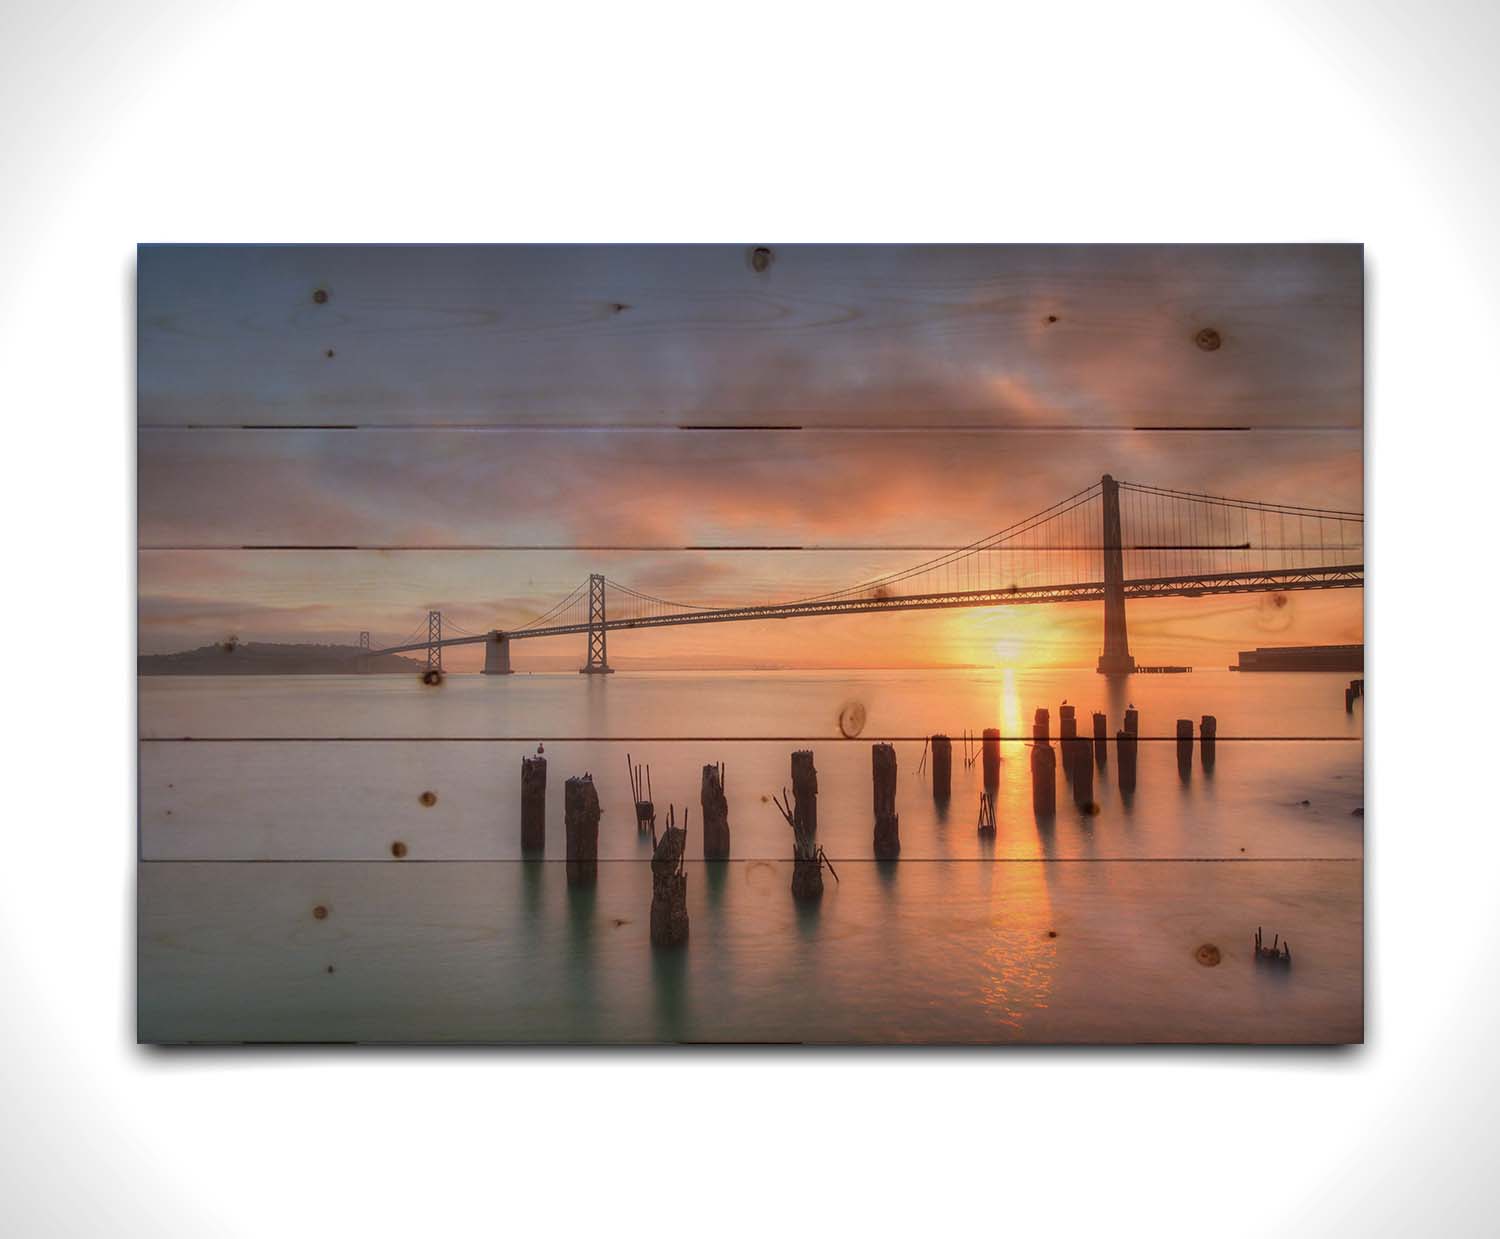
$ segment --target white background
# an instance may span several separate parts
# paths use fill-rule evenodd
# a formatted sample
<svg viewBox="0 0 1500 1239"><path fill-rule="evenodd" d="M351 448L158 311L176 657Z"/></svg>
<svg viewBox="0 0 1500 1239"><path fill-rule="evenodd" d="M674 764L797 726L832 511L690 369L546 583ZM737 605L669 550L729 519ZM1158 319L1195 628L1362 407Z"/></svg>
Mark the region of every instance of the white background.
<svg viewBox="0 0 1500 1239"><path fill-rule="evenodd" d="M560 4L66 3L4 4L0 22L0 394L4 569L4 808L0 810L0 1207L7 1233L154 1236L518 1233L1126 1233L1195 1235L1477 1233L1495 1200L1497 853L1493 763L1495 476L1497 7L1481 3L1220 5L1068 4ZM869 1052L154 1051L133 1045L133 243L146 240L1354 240L1368 243L1370 419L1368 1046L1343 1051Z"/></svg>

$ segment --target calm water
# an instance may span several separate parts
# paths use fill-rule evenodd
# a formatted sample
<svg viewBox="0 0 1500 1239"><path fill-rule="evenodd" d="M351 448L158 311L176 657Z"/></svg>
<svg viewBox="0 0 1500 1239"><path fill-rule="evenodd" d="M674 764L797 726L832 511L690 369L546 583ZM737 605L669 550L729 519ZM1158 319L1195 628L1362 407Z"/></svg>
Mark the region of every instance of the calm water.
<svg viewBox="0 0 1500 1239"><path fill-rule="evenodd" d="M459 676L432 690L410 677L142 678L142 856L141 890L141 1033L149 1039L976 1041L1031 1040L1339 1041L1362 1035L1362 713L1344 714L1341 675L1195 673L1110 684L1088 671L691 674ZM1078 812L1060 781L1056 821L1034 819L1025 741L1032 709L1075 702L1085 732L1092 709L1106 711L1112 736L1128 700L1140 708L1142 736L1171 737L1175 718L1216 714L1220 738L1216 768L1180 775L1172 742L1141 743L1136 794L1118 792L1114 752L1096 773L1097 816ZM679 952L653 951L648 941L649 845L635 832L624 753L650 765L657 804L692 805L689 945ZM789 782L789 752L802 746L817 753L820 838L839 872L816 907L790 898L790 832L767 798ZM592 770L603 802L598 888L570 891L562 869L562 780ZM870 740L896 739L903 859L883 866L871 860ZM548 862L518 861L519 763L541 741L549 759ZM706 866L697 829L700 767L725 761L735 861ZM994 841L974 829L982 770L964 768L962 734L991 725L1005 732ZM956 738L952 799L934 803L918 737L942 729ZM1290 974L1256 965L1248 948L1257 923L1290 939L1297 954ZM865 707L863 734L843 739L838 714L853 702ZM255 743L150 743L179 737L256 738ZM1219 946L1221 963L1204 968L1194 954L1205 942ZM439 803L423 809L414 792L435 787ZM408 846L405 861L389 858L393 838Z"/></svg>

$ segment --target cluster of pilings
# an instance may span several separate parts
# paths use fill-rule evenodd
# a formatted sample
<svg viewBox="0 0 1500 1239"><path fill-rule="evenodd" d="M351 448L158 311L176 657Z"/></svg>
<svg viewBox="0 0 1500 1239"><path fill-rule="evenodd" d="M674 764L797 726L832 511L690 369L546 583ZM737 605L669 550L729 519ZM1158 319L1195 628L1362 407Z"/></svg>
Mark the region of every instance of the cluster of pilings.
<svg viewBox="0 0 1500 1239"><path fill-rule="evenodd" d="M1075 805L1085 813L1098 813L1094 792L1095 770L1108 767L1107 716L1094 711L1090 736L1079 736L1076 708L1065 702L1059 707L1058 747L1052 746L1049 709L1035 709L1030 756L1034 814L1045 820L1056 815L1058 756ZM647 767L636 766L626 754L638 829L651 832L653 888L651 924L652 942L664 946L678 945L687 938L686 881L687 813L678 827L674 808L669 810L667 830L658 837ZM817 839L817 773L812 750L798 750L790 756L791 787L772 800L793 832L792 895L799 900L814 900L824 894L823 867L834 871ZM567 882L571 886L593 886L597 881L600 804L591 773L566 780L564 810ZM896 810L897 762L893 744L882 742L872 745L873 851L878 860L896 860L900 854L899 816ZM700 791L705 861L727 860L732 854L724 763L703 765ZM539 754L522 758L521 801L521 851L534 857L545 852L546 757ZM982 760L984 788L980 803L978 832L994 836L1001 753L999 729L986 728L978 752L965 759L970 766ZM1115 735L1117 778L1122 795L1128 798L1136 786L1140 713L1131 705ZM933 799L942 805L951 798L952 742L946 734L929 736L923 761L931 754ZM1190 775L1195 736L1192 719L1179 719L1176 725L1177 762L1185 780ZM1197 735L1203 768L1211 772L1216 758L1216 717L1203 715Z"/></svg>
<svg viewBox="0 0 1500 1239"><path fill-rule="evenodd" d="M1179 775L1184 782L1190 779L1193 764L1194 728L1192 719L1178 719L1176 723L1176 752ZM1212 715L1203 715L1200 720L1199 731L1201 763L1205 772L1212 772L1216 759L1216 717Z"/></svg>
<svg viewBox="0 0 1500 1239"><path fill-rule="evenodd" d="M1095 768L1104 769L1108 763L1107 717L1098 711L1092 714L1092 739L1079 736L1075 708L1065 702L1059 708L1059 746L1064 776L1077 807L1089 814L1099 811L1093 793ZM1031 759L1034 813L1041 819L1055 816L1057 755L1051 744L1049 710L1039 707L1034 714ZM1125 712L1123 726L1115 734L1118 788L1126 799L1136 790L1139 734L1139 711L1131 705ZM1194 742L1194 724L1190 718L1176 721L1176 748L1180 775L1185 780L1191 776ZM1216 716L1204 715L1199 722L1198 739L1203 770L1212 772L1216 759Z"/></svg>

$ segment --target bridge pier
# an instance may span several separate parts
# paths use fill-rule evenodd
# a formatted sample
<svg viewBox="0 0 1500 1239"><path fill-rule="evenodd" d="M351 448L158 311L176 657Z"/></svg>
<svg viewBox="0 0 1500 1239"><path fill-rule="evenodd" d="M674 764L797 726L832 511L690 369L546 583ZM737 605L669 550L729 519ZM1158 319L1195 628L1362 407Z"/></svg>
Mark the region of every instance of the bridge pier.
<svg viewBox="0 0 1500 1239"><path fill-rule="evenodd" d="M510 650L509 641L505 634L493 629L487 636L485 648L485 661L482 673L486 675L509 675L513 673L510 658Z"/></svg>

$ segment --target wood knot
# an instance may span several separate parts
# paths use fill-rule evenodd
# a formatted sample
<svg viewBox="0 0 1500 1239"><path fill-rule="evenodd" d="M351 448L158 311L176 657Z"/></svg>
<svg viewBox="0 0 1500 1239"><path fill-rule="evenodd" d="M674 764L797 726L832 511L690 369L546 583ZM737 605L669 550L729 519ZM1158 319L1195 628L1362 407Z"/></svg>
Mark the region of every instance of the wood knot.
<svg viewBox="0 0 1500 1239"><path fill-rule="evenodd" d="M1048 324L1054 324L1059 321L1057 315L1047 315L1045 321Z"/></svg>
<svg viewBox="0 0 1500 1239"><path fill-rule="evenodd" d="M329 299L329 294L327 290L321 287L314 290L312 298L315 304L325 304Z"/></svg>
<svg viewBox="0 0 1500 1239"><path fill-rule="evenodd" d="M1196 333L1194 339L1197 346L1204 351L1215 351L1221 347L1222 340L1218 331L1212 328L1203 328Z"/></svg>
<svg viewBox="0 0 1500 1239"><path fill-rule="evenodd" d="M750 251L749 262L751 269L757 273L764 273L769 269L775 259L772 250L767 247L755 247Z"/></svg>
<svg viewBox="0 0 1500 1239"><path fill-rule="evenodd" d="M328 914L328 910L325 906L320 904L315 906L312 911L313 917L318 920L323 920L327 918Z"/></svg>
<svg viewBox="0 0 1500 1239"><path fill-rule="evenodd" d="M434 791L426 790L419 795L419 803L425 807L431 807L437 803L437 797Z"/></svg>
<svg viewBox="0 0 1500 1239"><path fill-rule="evenodd" d="M335 357L335 351L332 347L325 350L325 358L332 359Z"/></svg>
<svg viewBox="0 0 1500 1239"><path fill-rule="evenodd" d="M1206 943L1198 946L1194 957L1199 964L1206 967L1215 967L1221 962L1221 952L1216 945Z"/></svg>
<svg viewBox="0 0 1500 1239"><path fill-rule="evenodd" d="M398 859L404 858L407 854L407 845L403 842L398 840L392 843L390 849L392 856Z"/></svg>
<svg viewBox="0 0 1500 1239"><path fill-rule="evenodd" d="M444 676L441 670L435 668L426 670L422 676L422 681L425 685L432 686L438 686L442 684Z"/></svg>
<svg viewBox="0 0 1500 1239"><path fill-rule="evenodd" d="M837 722L841 734L847 738L855 738L861 734L867 721L867 709L861 701L856 700L844 703L839 712Z"/></svg>

